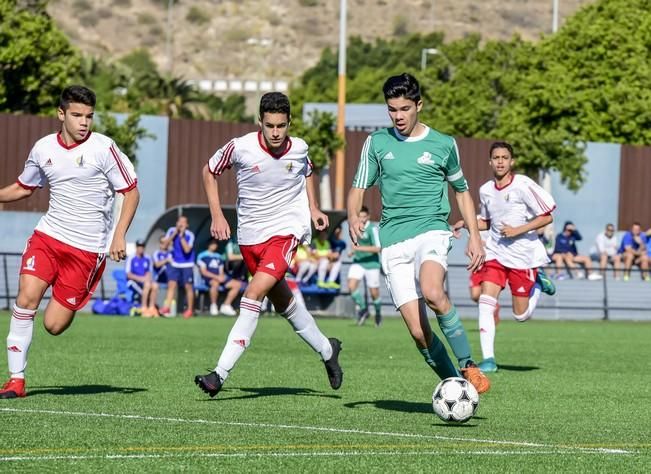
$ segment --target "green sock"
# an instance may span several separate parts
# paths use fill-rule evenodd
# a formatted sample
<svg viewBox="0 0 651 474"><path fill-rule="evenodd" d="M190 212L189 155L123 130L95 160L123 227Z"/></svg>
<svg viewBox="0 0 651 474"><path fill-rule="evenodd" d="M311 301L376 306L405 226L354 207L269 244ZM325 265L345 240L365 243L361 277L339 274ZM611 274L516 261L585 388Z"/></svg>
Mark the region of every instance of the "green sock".
<svg viewBox="0 0 651 474"><path fill-rule="evenodd" d="M366 304L359 289L357 289L351 293L351 297L356 304L362 309L365 309L366 305Z"/></svg>
<svg viewBox="0 0 651 474"><path fill-rule="evenodd" d="M373 304L376 312L376 315L380 315L381 313L381 309L382 303L381 298L377 298L379 299L373 300Z"/></svg>
<svg viewBox="0 0 651 474"><path fill-rule="evenodd" d="M433 334L433 340L429 349L419 349L426 362L442 380L449 377L458 377L459 375L448 355L442 342Z"/></svg>
<svg viewBox="0 0 651 474"><path fill-rule="evenodd" d="M459 366L464 368L467 362L471 360L471 351L466 332L457 313L456 307L453 304L450 310L446 315L437 315L438 324L446 338L451 348L459 362Z"/></svg>

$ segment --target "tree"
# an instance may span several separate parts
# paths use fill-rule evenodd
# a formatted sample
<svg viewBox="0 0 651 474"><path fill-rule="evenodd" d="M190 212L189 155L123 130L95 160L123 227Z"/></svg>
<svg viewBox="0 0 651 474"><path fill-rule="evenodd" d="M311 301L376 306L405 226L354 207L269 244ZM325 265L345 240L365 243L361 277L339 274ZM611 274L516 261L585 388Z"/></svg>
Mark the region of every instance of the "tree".
<svg viewBox="0 0 651 474"><path fill-rule="evenodd" d="M292 133L304 139L309 146L309 154L315 168L318 170L323 168L329 164L336 151L343 146L343 141L340 136L336 133L336 119L332 114L325 112L314 111L309 114L307 122L297 119L292 119Z"/></svg>
<svg viewBox="0 0 651 474"><path fill-rule="evenodd" d="M139 126L141 115L138 113L133 113L128 115L122 124L118 124L116 117L112 114L107 112L99 112L95 128L98 132L106 135L113 139L123 153L135 164L136 160L137 142L142 138L156 138L153 134L149 133L145 128Z"/></svg>
<svg viewBox="0 0 651 474"><path fill-rule="evenodd" d="M57 99L62 89L68 85L71 77L76 75L80 66L80 55L71 45L46 12L43 1L21 2L14 0L0 0L0 111L32 113L36 114L50 111L57 103Z"/></svg>

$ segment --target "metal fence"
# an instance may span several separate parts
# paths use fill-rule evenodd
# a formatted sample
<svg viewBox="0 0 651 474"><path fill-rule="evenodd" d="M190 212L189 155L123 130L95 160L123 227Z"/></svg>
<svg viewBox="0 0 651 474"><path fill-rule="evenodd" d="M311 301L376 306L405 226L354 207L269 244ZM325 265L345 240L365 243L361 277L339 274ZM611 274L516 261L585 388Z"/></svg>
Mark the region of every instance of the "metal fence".
<svg viewBox="0 0 651 474"><path fill-rule="evenodd" d="M555 295L542 297L536 309L536 316L548 319L596 319L611 320L628 319L651 320L651 282L643 281L639 269L633 269L630 281L614 280L611 271L605 272L604 279L599 281L580 279L556 281L557 291ZM0 253L0 307L10 309L18 293L18 276L21 259L21 253ZM449 264L446 289L450 298L459 309L474 308L478 305L470 299L468 287L468 273L464 264ZM108 262L106 270L92 299L108 299L116 292L116 284L112 276L113 269L124 267L122 263ZM337 303L331 305L322 312L342 316L348 313L352 315L349 293L345 282L350 262L346 262L342 270L342 290ZM388 312L395 311L387 288L382 281L381 290L382 301ZM504 311L511 308L511 295L507 288L501 295L500 304ZM45 302L52 296L49 289L45 295Z"/></svg>

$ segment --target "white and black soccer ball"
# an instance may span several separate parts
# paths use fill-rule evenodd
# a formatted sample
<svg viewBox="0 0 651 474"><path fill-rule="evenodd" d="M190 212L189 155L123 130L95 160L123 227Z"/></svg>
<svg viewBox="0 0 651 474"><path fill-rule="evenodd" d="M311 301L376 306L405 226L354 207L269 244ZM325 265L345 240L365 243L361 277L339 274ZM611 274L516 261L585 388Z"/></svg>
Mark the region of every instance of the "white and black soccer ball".
<svg viewBox="0 0 651 474"><path fill-rule="evenodd" d="M473 385L463 378L457 377L451 377L443 380L438 384L433 393L432 398L434 412L442 421L461 423L468 421L475 414L479 404L479 394Z"/></svg>

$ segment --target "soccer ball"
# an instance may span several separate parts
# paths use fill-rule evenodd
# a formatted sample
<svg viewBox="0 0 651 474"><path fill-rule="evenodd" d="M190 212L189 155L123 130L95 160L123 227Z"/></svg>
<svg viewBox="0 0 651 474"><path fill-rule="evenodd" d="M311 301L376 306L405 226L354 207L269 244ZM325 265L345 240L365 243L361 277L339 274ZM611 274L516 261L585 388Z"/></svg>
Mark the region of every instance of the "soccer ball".
<svg viewBox="0 0 651 474"><path fill-rule="evenodd" d="M432 398L434 412L442 421L451 422L463 423L469 420L475 413L479 404L479 396L477 391L473 385L465 379L458 377L451 377L443 380L438 384L433 393Z"/></svg>

